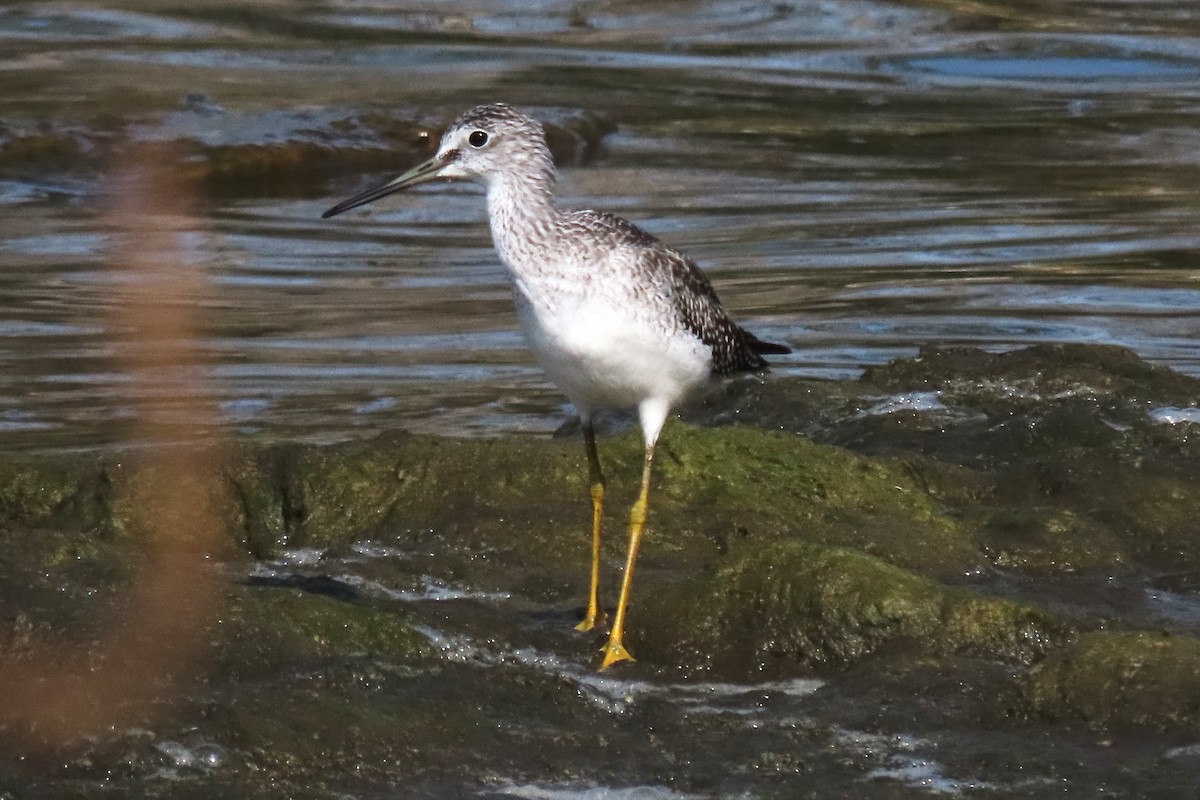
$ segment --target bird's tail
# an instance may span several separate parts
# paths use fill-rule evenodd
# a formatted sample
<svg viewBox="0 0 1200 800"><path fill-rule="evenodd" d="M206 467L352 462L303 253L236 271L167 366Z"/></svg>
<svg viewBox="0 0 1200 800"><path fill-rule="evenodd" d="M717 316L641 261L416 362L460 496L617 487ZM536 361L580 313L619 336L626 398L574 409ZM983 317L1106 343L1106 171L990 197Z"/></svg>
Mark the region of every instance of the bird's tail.
<svg viewBox="0 0 1200 800"><path fill-rule="evenodd" d="M788 347L781 344L764 341L758 338L751 333L745 331L747 339L746 343L752 352L758 355L782 355L791 353L793 351Z"/></svg>

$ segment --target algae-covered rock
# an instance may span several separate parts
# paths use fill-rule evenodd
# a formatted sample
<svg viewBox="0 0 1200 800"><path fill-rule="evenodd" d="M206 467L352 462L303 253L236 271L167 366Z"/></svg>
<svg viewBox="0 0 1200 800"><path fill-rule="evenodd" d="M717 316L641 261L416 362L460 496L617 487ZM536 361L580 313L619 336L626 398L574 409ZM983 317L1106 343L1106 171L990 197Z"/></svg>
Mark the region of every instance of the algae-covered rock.
<svg viewBox="0 0 1200 800"><path fill-rule="evenodd" d="M1178 571L1183 564L1200 564L1200 484L1174 476L1142 475L1128 475L1104 501L1131 551L1142 558L1158 562Z"/></svg>
<svg viewBox="0 0 1200 800"><path fill-rule="evenodd" d="M54 458L39 458L27 455L9 455L0 460L0 521L16 521L32 525L60 521L81 527L92 527L106 517L106 487L97 472L80 459Z"/></svg>
<svg viewBox="0 0 1200 800"><path fill-rule="evenodd" d="M168 502L173 493L201 496L220 511L208 526L271 564L264 569L232 555L212 572L221 602L179 609L180 641L203 643L175 692L136 727L138 740L87 752L77 775L100 781L116 767L140 776L161 776L166 745L222 748L226 764L208 774L292 794L330 780L348 787L369 768L386 785L410 785L412 763L438 777L460 773L478 747L509 754L513 719L531 719L556 756L624 735L630 720L663 736L706 737L724 754L730 726L769 718L818 721L759 726L773 738L740 762L776 769L821 769L821 756L795 757L798 744L860 735L876 753L872 731L909 731L936 744L949 775L974 776L994 751L1021 762L1055 721L1170 731L1193 738L1197 730L1195 599L1197 461L1180 436L1154 436L1150 423L1107 424L1112 408L1089 397L1015 398L967 415L863 423L873 398L848 400L842 385L818 419L850 431L848 448L783 430L669 424L656 456L648 526L635 577L626 641L640 661L594 676L602 630L573 631L588 582L590 510L584 452L578 439L456 439L399 433L329 446L243 443L176 472L144 450L83 456L0 457L0 609L0 644L11 657L34 659L42 643L101 642L146 574L145 529L182 526L186 512ZM600 601L610 610L616 599L643 452L638 430L600 441L607 486ZM787 397L805 384L779 379L760 386L762 403L778 404L779 419L803 418ZM1170 625L1180 635L1075 633L1115 618L1131 626ZM946 759L956 741L984 735L986 755ZM806 681L760 681L815 674L824 680L815 696L791 697ZM662 699L681 690L731 714L691 713L701 705ZM1147 564L1171 563L1171 583L1150 581ZM1182 757L1166 761L1164 786L1190 767ZM946 402L974 402L966 380ZM1171 586L1166 603L1150 598L1146 586ZM966 578L979 592L946 585ZM700 673L714 682L674 682ZM1045 354L1024 364L1032 377Z"/></svg>
<svg viewBox="0 0 1200 800"><path fill-rule="evenodd" d="M763 387L770 397L744 410L755 413L762 407L768 418L824 442L837 443L865 453L923 453L948 462L991 468L1011 466L1030 474L1043 464L1052 472L1087 472L1090 463L1119 462L1125 470L1148 457L1164 455L1175 468L1185 461L1178 456L1196 453L1195 446L1147 413L1163 406L1193 407L1200 394L1200 379L1146 362L1125 347L1049 343L997 354L970 347L924 346L917 355L865 370L858 383L858 392L828 392L820 427L797 427L788 422L789 388L783 384ZM896 398L908 398L915 392L930 401L922 411L909 409ZM1092 487L1085 479L1077 485L1084 490ZM1075 487L1069 479L1063 487Z"/></svg>
<svg viewBox="0 0 1200 800"><path fill-rule="evenodd" d="M1060 645L1071 633L1070 624L1038 606L957 589L946 589L937 631L927 646L935 653L965 655L1011 663L1028 663Z"/></svg>
<svg viewBox="0 0 1200 800"><path fill-rule="evenodd" d="M950 589L895 566L855 551L793 541L776 544L738 560L706 579L643 592L648 601L638 609L634 650L644 657L698 671L710 671L725 676L785 674L844 667L892 646L934 653L962 653L1027 662L1061 636L1066 626L1048 613L1026 605Z"/></svg>
<svg viewBox="0 0 1200 800"><path fill-rule="evenodd" d="M586 496L582 451L561 442L506 440L459 440L394 432L370 441L349 442L327 446L281 446L245 454L230 467L228 475L241 504L241 537L250 551L263 556L285 546L335 547L377 536L392 538L427 531L440 531L467 526L490 531L498 520L543 520L534 535L558 532L545 529L561 503L582 511Z"/></svg>
<svg viewBox="0 0 1200 800"><path fill-rule="evenodd" d="M1025 680L1025 697L1031 711L1045 718L1058 721L1076 721L1099 727L1131 725L1159 730L1183 729L1200 733L1200 639L1149 632L1110 633L1098 632L1084 635L1034 668Z"/></svg>
<svg viewBox="0 0 1200 800"><path fill-rule="evenodd" d="M1045 506L1006 507L989 511L983 526L984 549L992 563L999 567L1020 569L1028 572L1067 573L1124 565L1128 560L1127 551L1110 528L1077 512Z"/></svg>
<svg viewBox="0 0 1200 800"><path fill-rule="evenodd" d="M460 440L394 433L371 441L320 447L280 447L240 458L228 472L240 509L241 538L251 552L262 556L285 546L334 547L373 537L435 537L446 554L465 549L469 543L487 551L500 547L522 552L524 563L554 566L578 565L582 575L589 511L583 449L576 441ZM978 543L929 496L925 480L901 460L867 458L836 447L814 444L796 435L743 428L699 429L673 424L657 458L651 504L650 549L679 554L690 562L713 554L710 543L740 529L757 544L790 535L801 525L807 537L831 544L856 546L927 575L955 575L980 563ZM601 442L601 455L608 481L608 540L618 544L640 473L643 445L634 431Z"/></svg>
<svg viewBox="0 0 1200 800"><path fill-rule="evenodd" d="M915 358L894 360L889 364L865 370L861 382L893 390L939 390L954 398L968 401L980 406L1030 406L1051 398L1085 394L1136 397L1153 396L1163 401L1195 401L1200 380L1142 360L1129 348L1107 345L1043 344L1000 353L991 353L972 347L923 346Z"/></svg>
<svg viewBox="0 0 1200 800"><path fill-rule="evenodd" d="M394 663L418 663L433 656L427 638L412 629L403 616L356 602L349 602L313 593L282 588L241 586L230 591L215 628L218 663L222 671L240 676L274 671L282 665L316 659L367 657Z"/></svg>
<svg viewBox="0 0 1200 800"><path fill-rule="evenodd" d="M897 462L867 459L839 448L816 445L801 437L743 427L734 427L709 430L673 426L666 446L671 456L658 462L667 491L686 501L699 500L726 507L753 509L767 507L811 517L861 511L896 511L925 521L938 515L926 496L913 488L912 479Z"/></svg>
<svg viewBox="0 0 1200 800"><path fill-rule="evenodd" d="M759 532L754 541L761 544L764 534L791 537L798 531L808 539L835 545L861 548L885 560L930 576L957 574L980 563L978 543L930 497L921 478L902 460L868 458L837 447L817 444L791 434L740 427L708 429L673 426L659 462L658 494L651 499L652 523L679 508L684 515L709 520L732 519Z"/></svg>
<svg viewBox="0 0 1200 800"><path fill-rule="evenodd" d="M230 533L235 527L240 512L231 486L219 477L215 451L198 450L179 452L168 458L128 458L105 466L102 476L108 488L106 529L119 536L143 537L153 535L177 548L199 548L205 550L219 550L231 543ZM197 529L195 516L199 511L205 515L206 528Z"/></svg>

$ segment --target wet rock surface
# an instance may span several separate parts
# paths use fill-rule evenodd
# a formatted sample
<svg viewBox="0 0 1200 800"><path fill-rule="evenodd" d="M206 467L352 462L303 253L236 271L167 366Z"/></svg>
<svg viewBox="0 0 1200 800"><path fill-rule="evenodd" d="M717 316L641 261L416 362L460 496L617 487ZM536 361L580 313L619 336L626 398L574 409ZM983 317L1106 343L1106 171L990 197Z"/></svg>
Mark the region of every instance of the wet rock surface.
<svg viewBox="0 0 1200 800"><path fill-rule="evenodd" d="M771 378L734 383L668 430L657 460L650 526L636 576L629 641L638 663L596 674L597 636L574 633L586 584L588 506L581 446L567 439L462 440L402 433L330 446L241 446L226 455L214 495L230 548L207 562L222 599L216 609L178 620L205 643L180 689L157 696L134 723L53 745L19 722L4 723L0 783L24 787L50 780L56 796L120 796L135 782L175 796L239 795L324 797L347 791L369 797L401 785L422 796L503 796L517 785L571 785L623 775L630 785L668 785L684 795L714 796L750 785L759 797L790 796L808 782L869 798L920 797L931 783L975 797L1050 797L1072 788L1185 798L1194 781L1200 671L1195 424L1156 422L1154 408L1187 405L1200 382L1142 362L1120 348L1049 347L1004 354L930 349L846 384ZM136 509L160 479L132 452L91 455L9 455L0 464L2 650L9 664L41 658L44 641L65 642L86 655L127 606L146 532ZM624 431L600 442L609 484L603 599L613 603L640 451L636 431Z"/></svg>
<svg viewBox="0 0 1200 800"><path fill-rule="evenodd" d="M405 170L432 155L450 118L425 118L396 109L366 111L325 107L303 111L226 109L202 95L187 95L176 110L155 114L141 123L118 117L100 118L85 125L50 122L0 127L0 181L36 177L41 181L58 182L68 176L99 175L133 151L139 160L163 156L181 178L210 197L307 197L325 193L334 177ZM616 127L605 116L576 109L538 108L555 161L563 166L585 163L596 154L605 135Z"/></svg>

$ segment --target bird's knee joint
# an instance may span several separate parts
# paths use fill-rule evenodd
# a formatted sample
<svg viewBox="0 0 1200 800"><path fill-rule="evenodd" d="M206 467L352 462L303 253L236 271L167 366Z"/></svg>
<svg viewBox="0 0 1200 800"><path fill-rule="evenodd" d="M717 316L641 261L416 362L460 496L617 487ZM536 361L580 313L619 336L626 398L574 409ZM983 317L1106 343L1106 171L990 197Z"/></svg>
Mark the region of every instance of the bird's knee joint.
<svg viewBox="0 0 1200 800"><path fill-rule="evenodd" d="M630 514L630 520L631 526L642 527L645 525L648 515L646 504L639 502L632 507Z"/></svg>
<svg viewBox="0 0 1200 800"><path fill-rule="evenodd" d="M590 495L593 502L595 504L602 502L604 495L604 484L601 482L596 482L591 484L590 489Z"/></svg>

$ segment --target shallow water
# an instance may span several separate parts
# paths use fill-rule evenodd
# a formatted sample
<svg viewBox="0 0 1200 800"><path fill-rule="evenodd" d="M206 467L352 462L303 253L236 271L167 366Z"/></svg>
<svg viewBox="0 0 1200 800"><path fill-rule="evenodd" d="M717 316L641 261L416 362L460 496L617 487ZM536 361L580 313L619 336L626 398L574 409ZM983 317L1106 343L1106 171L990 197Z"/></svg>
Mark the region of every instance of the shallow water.
<svg viewBox="0 0 1200 800"><path fill-rule="evenodd" d="M108 140L190 140L211 147L315 142L313 173L231 176L205 190L194 232L181 238L185 268L201 270L211 284L200 341L222 419L246 436L330 441L398 426L456 434L552 430L564 419L564 402L533 365L516 332L504 275L492 251L479 190L465 185L424 189L324 222L318 214L342 196L415 159L411 152L369 169L339 161L340 153L381 143L345 121L385 110L437 125L477 101L503 99L557 116L584 109L616 125L598 150L564 160L561 202L622 213L699 260L740 322L796 351L776 360L778 373L844 379L929 342L978 344L993 348L1062 341L1122 343L1152 361L1200 375L1198 258L1200 246L1200 21L1181 3L1081 3L1050 7L973 4L973 14L957 13L946 3L808 2L762 6L725 2L672 5L543 3L532 17L524 4L478 2L448 13L403 4L341 3L167 11L154 4L23 4L0 12L0 39L5 46L3 143L48 129L83 145L66 154L0 157L0 430L11 448L70 448L118 441L132 391L109 342L120 271L111 267L113 241L104 221L108 168L88 155Z"/></svg>

